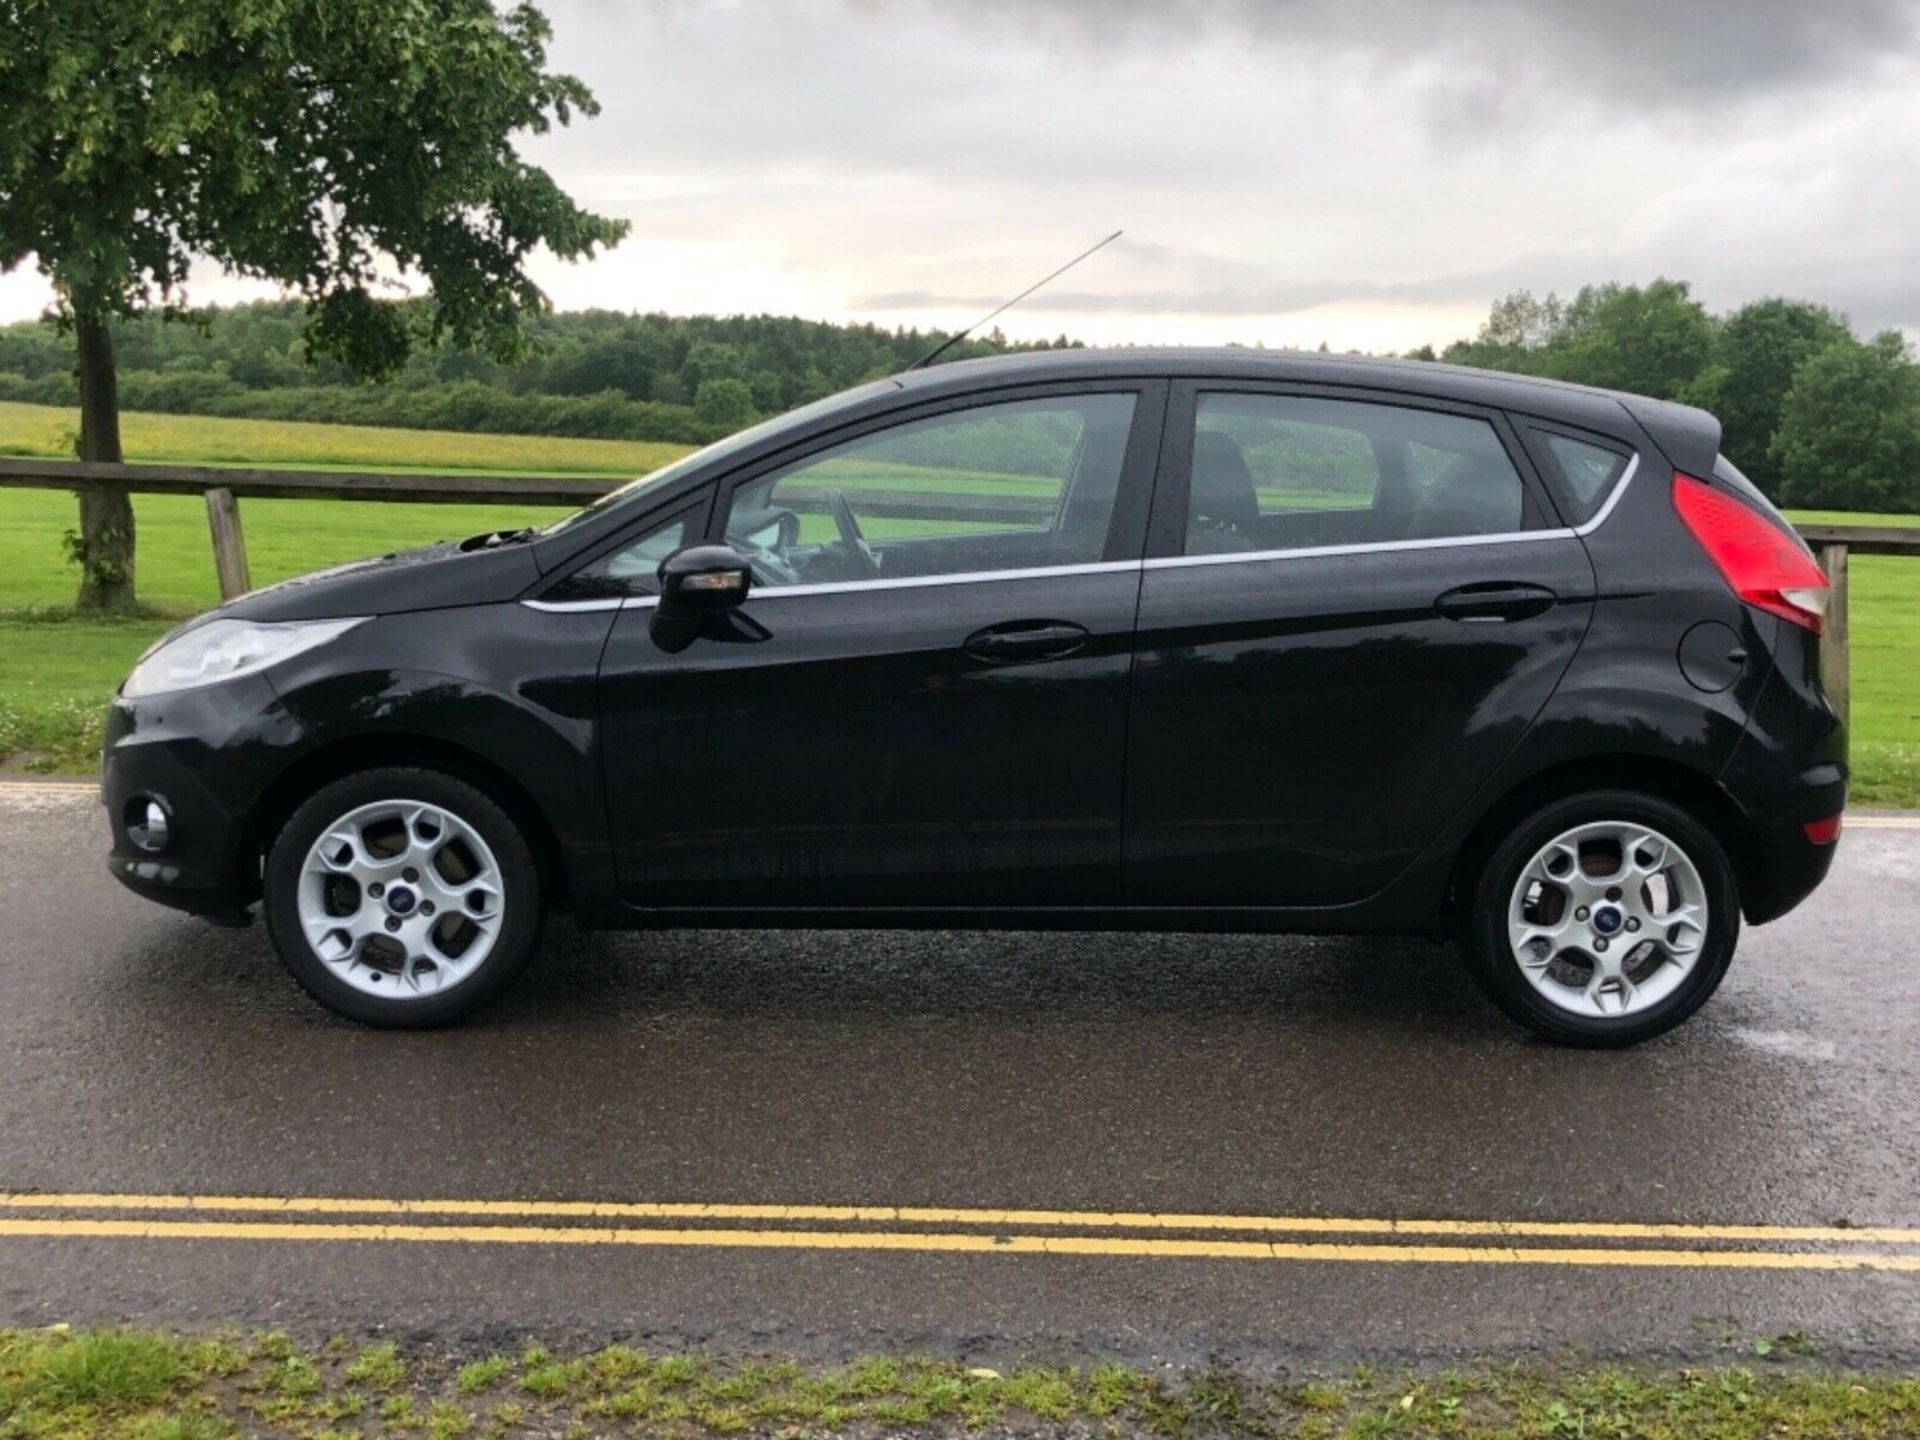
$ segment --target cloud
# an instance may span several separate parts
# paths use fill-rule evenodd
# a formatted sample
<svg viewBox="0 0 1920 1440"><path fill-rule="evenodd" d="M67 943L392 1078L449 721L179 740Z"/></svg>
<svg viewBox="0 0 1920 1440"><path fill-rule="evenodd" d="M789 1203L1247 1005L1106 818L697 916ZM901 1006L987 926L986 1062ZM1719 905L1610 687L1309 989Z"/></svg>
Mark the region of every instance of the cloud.
<svg viewBox="0 0 1920 1440"><path fill-rule="evenodd" d="M1503 0L1202 0L971 0L965 7L928 0L905 0L898 4L857 3L850 11L870 19L903 10L950 19L964 9L967 29L1009 45L1035 41L1056 51L1079 45L1106 52L1142 47L1166 56L1205 38L1282 52L1360 55L1388 69L1436 66L1482 83L1538 85L1546 93L1630 98L1655 107L1691 107L1827 81L1914 45L1920 18L1911 0L1579 0L1573 3ZM1491 97L1484 108L1493 115L1509 108Z"/></svg>
<svg viewBox="0 0 1920 1440"><path fill-rule="evenodd" d="M1861 329L1897 324L1920 336L1920 187L1910 183L1920 130L1920 0L773 0L541 0L554 22L553 62L590 82L605 111L524 147L588 205L635 221L631 240L588 267L540 261L538 277L562 306L777 312L945 327L969 322L1114 227L1128 236L1007 316L1009 333L1142 341L1233 340L1403 348L1468 332L1500 293L1678 276L1718 310L1764 294L1796 294L1847 309Z"/></svg>
<svg viewBox="0 0 1920 1440"><path fill-rule="evenodd" d="M1492 270L1438 274L1394 283L1357 276L1292 279L1268 266L1168 246L1136 245L1134 250L1155 273L1178 278L1178 283L1151 288L1044 290L1035 305L1055 315L1092 315L1152 311L1201 316L1277 315L1341 305L1476 304L1524 285L1551 266L1544 257L1533 257ZM1007 298L982 292L958 293L923 290L900 290L849 296L848 307L856 311L989 310Z"/></svg>

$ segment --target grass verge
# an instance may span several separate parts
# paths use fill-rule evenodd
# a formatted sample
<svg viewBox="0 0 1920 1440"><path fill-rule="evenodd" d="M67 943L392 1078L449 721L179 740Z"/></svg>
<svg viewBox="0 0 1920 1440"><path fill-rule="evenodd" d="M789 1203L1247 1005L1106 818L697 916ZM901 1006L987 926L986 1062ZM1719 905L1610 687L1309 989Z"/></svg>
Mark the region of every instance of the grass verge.
<svg viewBox="0 0 1920 1440"><path fill-rule="evenodd" d="M12 1440L220 1440L241 1435L336 1440L351 1436L441 1440L519 1436L855 1435L977 1432L1133 1436L1377 1437L1391 1436L1893 1437L1920 1429L1920 1379L1910 1374L1859 1373L1823 1366L1802 1336L1755 1342L1745 1363L1700 1369L1479 1367L1410 1374L1356 1368L1339 1374L1256 1377L1218 1369L1179 1374L1118 1367L990 1369L919 1357L875 1357L838 1367L807 1366L784 1358L725 1364L697 1354L651 1354L623 1346L570 1350L529 1345L510 1354L458 1355L336 1340L304 1348L279 1335L202 1338L117 1330L56 1330L0 1332L0 1435Z"/></svg>

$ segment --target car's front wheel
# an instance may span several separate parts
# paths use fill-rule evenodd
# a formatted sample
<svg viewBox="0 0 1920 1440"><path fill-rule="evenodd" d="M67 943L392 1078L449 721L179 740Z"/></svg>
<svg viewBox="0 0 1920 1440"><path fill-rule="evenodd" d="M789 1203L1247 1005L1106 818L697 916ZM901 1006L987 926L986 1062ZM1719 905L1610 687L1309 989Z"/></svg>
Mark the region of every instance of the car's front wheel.
<svg viewBox="0 0 1920 1440"><path fill-rule="evenodd" d="M1520 821L1488 855L1472 887L1462 946L1473 976L1509 1016L1555 1042L1590 1047L1625 1047L1678 1026L1713 994L1730 964L1741 923L1735 874L1722 846L1691 814L1662 798L1626 791L1594 791L1550 801Z"/></svg>
<svg viewBox="0 0 1920 1440"><path fill-rule="evenodd" d="M465 780L424 768L392 767L360 772L324 786L294 810L269 851L264 878L264 910L273 942L285 965L308 993L343 1016L382 1027L427 1027L461 1019L497 996L523 969L538 942L541 919L540 885L535 860L517 824L495 801Z"/></svg>

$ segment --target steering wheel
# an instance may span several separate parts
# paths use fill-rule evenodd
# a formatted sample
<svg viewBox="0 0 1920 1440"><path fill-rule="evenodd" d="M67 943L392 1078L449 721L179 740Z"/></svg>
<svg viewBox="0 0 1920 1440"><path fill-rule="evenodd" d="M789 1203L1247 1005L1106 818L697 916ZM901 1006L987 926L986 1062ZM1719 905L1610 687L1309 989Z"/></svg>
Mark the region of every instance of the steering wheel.
<svg viewBox="0 0 1920 1440"><path fill-rule="evenodd" d="M877 578L880 573L880 562L864 536L842 490L835 486L825 492L831 514L843 543L849 552L857 558L867 578Z"/></svg>
<svg viewBox="0 0 1920 1440"><path fill-rule="evenodd" d="M741 536L729 536L728 540L747 561L756 582L777 586L801 583L804 578L779 552Z"/></svg>

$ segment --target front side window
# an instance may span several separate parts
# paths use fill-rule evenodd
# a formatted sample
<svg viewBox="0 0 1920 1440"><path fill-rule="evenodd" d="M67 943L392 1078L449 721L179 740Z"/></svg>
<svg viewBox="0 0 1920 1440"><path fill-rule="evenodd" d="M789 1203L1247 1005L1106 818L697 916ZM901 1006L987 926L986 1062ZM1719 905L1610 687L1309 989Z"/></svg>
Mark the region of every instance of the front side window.
<svg viewBox="0 0 1920 1440"><path fill-rule="evenodd" d="M724 533L753 566L756 587L934 576L1089 563L1103 558L1136 398L1131 393L1099 393L1003 403L944 413L860 437L738 486L730 499Z"/></svg>
<svg viewBox="0 0 1920 1440"><path fill-rule="evenodd" d="M659 594L657 571L661 560L694 541L699 510L697 506L650 525L614 549L572 574L547 598L570 601Z"/></svg>
<svg viewBox="0 0 1920 1440"><path fill-rule="evenodd" d="M1211 393L1201 396L1196 416L1187 517L1187 555L1252 552L1495 534L1520 530L1527 524L1523 482L1492 425L1483 419L1378 403L1255 394Z"/></svg>

